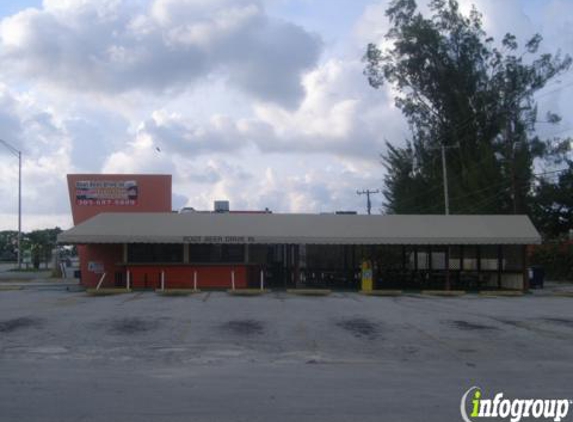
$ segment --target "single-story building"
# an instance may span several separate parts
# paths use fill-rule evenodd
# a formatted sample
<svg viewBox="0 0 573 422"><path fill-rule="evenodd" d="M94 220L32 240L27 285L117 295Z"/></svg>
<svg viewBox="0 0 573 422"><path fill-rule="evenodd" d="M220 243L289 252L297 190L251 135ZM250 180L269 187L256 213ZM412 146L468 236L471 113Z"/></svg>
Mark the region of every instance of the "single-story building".
<svg viewBox="0 0 573 422"><path fill-rule="evenodd" d="M316 287L360 290L364 263L369 263L375 289L528 289L527 245L540 243L540 235L526 215L369 215L242 213L158 212L131 212L123 208L121 212L103 212L86 219L59 236L59 243L80 245L82 249L81 270L83 284L91 288L101 281L104 286L125 286L133 288L183 287L202 288L258 287L263 279L266 287L283 288Z"/></svg>

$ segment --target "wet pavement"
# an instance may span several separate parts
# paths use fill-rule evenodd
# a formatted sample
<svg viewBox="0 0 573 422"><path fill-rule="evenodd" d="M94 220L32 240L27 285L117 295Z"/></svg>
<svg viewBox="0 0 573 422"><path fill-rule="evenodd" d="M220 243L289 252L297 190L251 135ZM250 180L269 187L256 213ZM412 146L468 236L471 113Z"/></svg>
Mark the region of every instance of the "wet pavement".
<svg viewBox="0 0 573 422"><path fill-rule="evenodd" d="M0 420L5 421L323 421L440 421L459 420L460 399L467 389L478 384L486 394L502 390L507 397L573 397L570 381L573 370L573 298L527 295L523 297L487 298L475 295L453 298L426 297L414 294L397 297L368 297L353 293L335 293L327 297L302 297L276 292L257 297L234 297L219 291L183 297L163 297L147 291L114 296L90 297L81 292L26 290L0 292Z"/></svg>

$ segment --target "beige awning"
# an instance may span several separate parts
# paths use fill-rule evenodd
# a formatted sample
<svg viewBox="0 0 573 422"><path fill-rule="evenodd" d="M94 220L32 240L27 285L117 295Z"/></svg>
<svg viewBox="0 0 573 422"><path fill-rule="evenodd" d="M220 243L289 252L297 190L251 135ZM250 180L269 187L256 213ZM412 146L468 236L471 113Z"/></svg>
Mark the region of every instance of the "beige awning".
<svg viewBox="0 0 573 422"><path fill-rule="evenodd" d="M523 215L370 215L296 214L171 213L103 213L59 235L58 242L66 244L120 243L221 243L282 244L356 244L437 245L534 244L541 242L540 236L528 217Z"/></svg>

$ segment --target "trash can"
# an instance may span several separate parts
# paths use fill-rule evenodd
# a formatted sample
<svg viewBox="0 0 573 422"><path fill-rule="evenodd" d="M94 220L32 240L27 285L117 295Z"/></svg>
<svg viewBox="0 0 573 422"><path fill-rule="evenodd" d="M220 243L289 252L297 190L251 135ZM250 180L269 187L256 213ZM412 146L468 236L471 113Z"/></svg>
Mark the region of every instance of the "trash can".
<svg viewBox="0 0 573 422"><path fill-rule="evenodd" d="M542 289L543 288L545 272L543 266L531 266L528 271L529 275L529 284L530 288L538 288Z"/></svg>

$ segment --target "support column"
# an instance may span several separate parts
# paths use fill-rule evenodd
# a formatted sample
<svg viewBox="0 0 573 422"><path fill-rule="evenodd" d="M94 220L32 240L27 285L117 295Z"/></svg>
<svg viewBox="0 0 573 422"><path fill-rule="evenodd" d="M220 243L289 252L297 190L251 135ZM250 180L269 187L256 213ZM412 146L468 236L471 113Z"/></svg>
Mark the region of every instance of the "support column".
<svg viewBox="0 0 573 422"><path fill-rule="evenodd" d="M295 288L298 288L300 281L300 245L295 245L294 247L294 251L295 269L294 278Z"/></svg>
<svg viewBox="0 0 573 422"><path fill-rule="evenodd" d="M502 285L502 280L501 282L502 274L502 247L500 244L497 248L497 254L498 266L497 279L498 289L501 289Z"/></svg>
<svg viewBox="0 0 573 422"><path fill-rule="evenodd" d="M523 248L523 257L522 261L523 269L523 291L526 292L530 289L529 282L528 260L527 245L524 245Z"/></svg>
<svg viewBox="0 0 573 422"><path fill-rule="evenodd" d="M449 261L450 251L450 247L449 244L446 248L445 253L445 261L446 263L445 268L446 274L445 285L445 289L447 290L451 290L450 275Z"/></svg>
<svg viewBox="0 0 573 422"><path fill-rule="evenodd" d="M124 264L126 264L128 261L128 247L127 243L125 243L121 246L123 246L122 253L122 259Z"/></svg>
<svg viewBox="0 0 573 422"><path fill-rule="evenodd" d="M183 262L184 264L188 264L190 262L189 251L189 245L188 243L184 243L183 246Z"/></svg>

